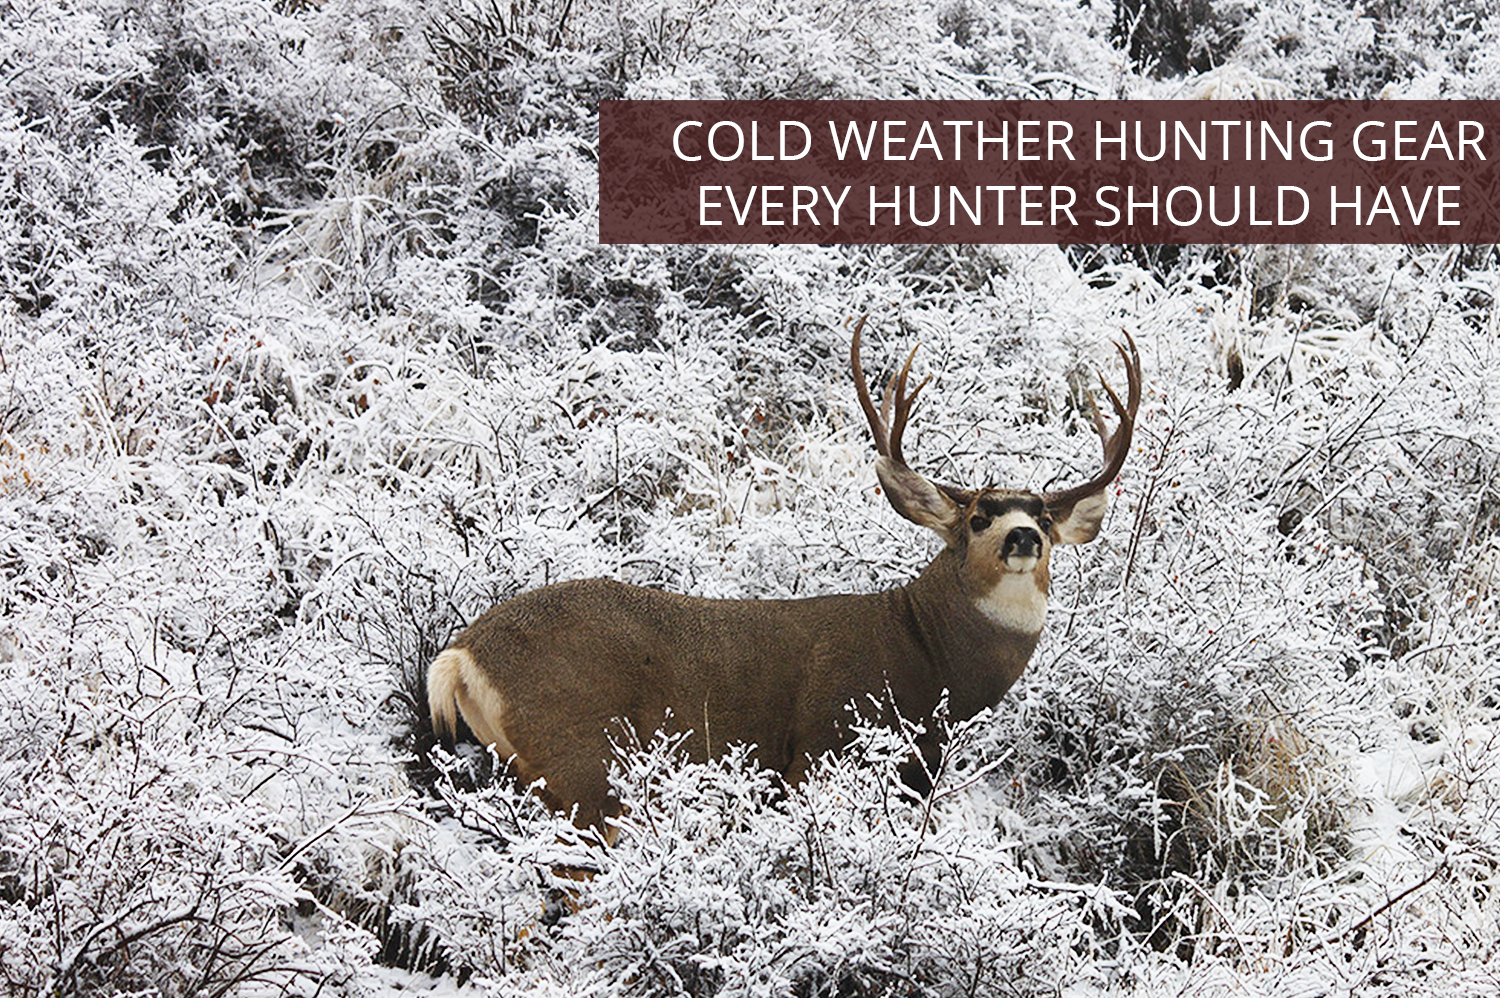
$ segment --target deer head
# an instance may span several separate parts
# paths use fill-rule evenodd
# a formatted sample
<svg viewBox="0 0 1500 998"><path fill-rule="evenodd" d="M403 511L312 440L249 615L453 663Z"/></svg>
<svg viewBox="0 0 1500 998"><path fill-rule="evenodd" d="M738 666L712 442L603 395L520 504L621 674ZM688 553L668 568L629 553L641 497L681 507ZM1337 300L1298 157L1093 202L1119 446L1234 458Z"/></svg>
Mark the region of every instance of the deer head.
<svg viewBox="0 0 1500 998"><path fill-rule="evenodd" d="M978 606L991 616L1015 625L1028 624L1043 611L1050 584L1050 557L1054 544L1084 544L1097 537L1107 506L1107 488L1121 470L1130 446L1141 393L1141 373L1138 349L1127 331L1127 345L1115 344L1126 366L1128 402L1124 403L1101 376L1100 382L1120 422L1110 434L1091 391L1085 392L1093 423L1103 445L1104 459L1101 471L1081 486L1042 494L991 486L975 489L934 482L910 469L902 452L902 440L920 392L932 376L908 388L915 346L897 375L887 382L879 410L874 406L859 355L865 315L856 322L851 345L851 368L858 397L879 454L875 470L891 506L904 517L935 532L962 562L961 573Z"/></svg>

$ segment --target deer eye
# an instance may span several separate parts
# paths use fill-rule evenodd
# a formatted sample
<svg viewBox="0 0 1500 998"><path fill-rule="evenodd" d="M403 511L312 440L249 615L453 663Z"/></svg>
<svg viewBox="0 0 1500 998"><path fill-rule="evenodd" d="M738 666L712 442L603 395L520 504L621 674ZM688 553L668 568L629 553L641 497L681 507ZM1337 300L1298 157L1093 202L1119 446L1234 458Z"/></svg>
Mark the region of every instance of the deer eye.
<svg viewBox="0 0 1500 998"><path fill-rule="evenodd" d="M991 524L991 518L981 515L971 516L970 527L974 533L979 533L985 530Z"/></svg>
<svg viewBox="0 0 1500 998"><path fill-rule="evenodd" d="M1053 522L1050 518L1044 516L1038 520L1038 525L1042 533L1050 533Z"/></svg>

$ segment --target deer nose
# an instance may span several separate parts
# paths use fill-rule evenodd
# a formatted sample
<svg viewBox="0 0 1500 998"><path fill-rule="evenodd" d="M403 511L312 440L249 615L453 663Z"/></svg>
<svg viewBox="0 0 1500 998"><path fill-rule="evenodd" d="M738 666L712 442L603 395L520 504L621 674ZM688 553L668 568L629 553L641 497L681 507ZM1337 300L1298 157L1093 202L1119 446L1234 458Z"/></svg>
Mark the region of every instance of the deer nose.
<svg viewBox="0 0 1500 998"><path fill-rule="evenodd" d="M1041 535L1036 529L1022 526L1012 529L1006 536L1002 550L1002 558L1009 558L1013 556L1024 556L1038 557L1041 549Z"/></svg>

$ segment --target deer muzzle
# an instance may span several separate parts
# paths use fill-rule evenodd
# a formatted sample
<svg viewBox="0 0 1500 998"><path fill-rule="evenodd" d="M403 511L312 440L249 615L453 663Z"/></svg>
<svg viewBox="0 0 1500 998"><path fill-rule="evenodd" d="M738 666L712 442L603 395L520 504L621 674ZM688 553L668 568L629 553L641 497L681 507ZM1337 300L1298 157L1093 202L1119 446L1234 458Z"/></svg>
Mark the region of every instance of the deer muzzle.
<svg viewBox="0 0 1500 998"><path fill-rule="evenodd" d="M1020 526L1012 529L1005 537L1002 548L1002 558L1008 561L1013 558L1026 557L1040 557L1042 541L1039 531L1032 527Z"/></svg>

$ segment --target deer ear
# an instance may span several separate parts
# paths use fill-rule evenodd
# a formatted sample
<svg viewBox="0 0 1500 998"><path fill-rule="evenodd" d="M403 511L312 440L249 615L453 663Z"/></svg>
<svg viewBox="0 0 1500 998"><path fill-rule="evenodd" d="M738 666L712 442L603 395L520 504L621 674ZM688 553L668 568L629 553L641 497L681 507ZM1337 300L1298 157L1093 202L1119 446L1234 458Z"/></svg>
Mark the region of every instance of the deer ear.
<svg viewBox="0 0 1500 998"><path fill-rule="evenodd" d="M912 471L904 465L883 456L876 460L876 472L888 499L894 509L904 517L939 534L945 542L951 544L957 536L962 511L951 498L931 482Z"/></svg>
<svg viewBox="0 0 1500 998"><path fill-rule="evenodd" d="M1069 544L1081 544L1090 542L1098 535L1108 504L1106 490L1102 490L1077 500L1068 508L1050 508L1049 512L1054 520L1051 533L1054 543Z"/></svg>

